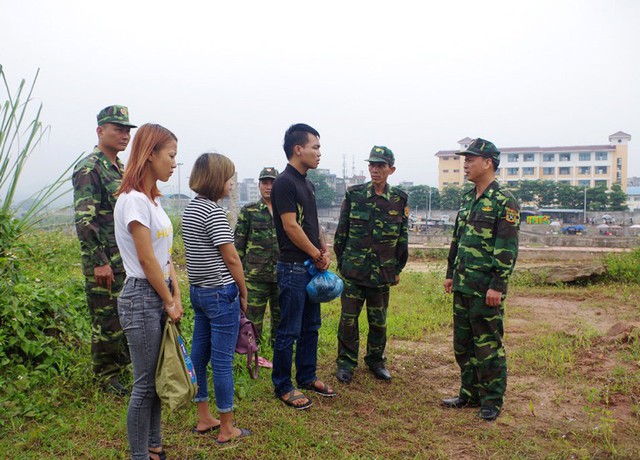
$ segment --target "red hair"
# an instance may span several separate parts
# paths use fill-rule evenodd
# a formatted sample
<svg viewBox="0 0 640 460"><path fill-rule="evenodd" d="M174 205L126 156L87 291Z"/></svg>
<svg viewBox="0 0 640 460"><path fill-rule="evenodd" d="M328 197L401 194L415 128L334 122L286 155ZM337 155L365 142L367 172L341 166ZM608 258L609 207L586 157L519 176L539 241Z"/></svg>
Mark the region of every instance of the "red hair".
<svg viewBox="0 0 640 460"><path fill-rule="evenodd" d="M144 190L144 178L148 174L150 165L148 160L150 155L155 152L164 147L167 142L173 141L177 142L177 138L172 132L160 125L147 123L138 128L133 141L132 146L131 154L124 173L121 185L116 194L127 193L133 190L139 191L150 197L154 200L161 195L161 194L155 182L150 190Z"/></svg>

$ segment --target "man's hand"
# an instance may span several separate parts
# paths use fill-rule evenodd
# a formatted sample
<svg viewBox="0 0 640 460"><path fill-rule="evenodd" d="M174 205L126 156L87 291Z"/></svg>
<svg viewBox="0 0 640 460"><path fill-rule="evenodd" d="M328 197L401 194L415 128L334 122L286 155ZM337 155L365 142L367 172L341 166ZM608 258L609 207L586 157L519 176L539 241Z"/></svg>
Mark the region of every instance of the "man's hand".
<svg viewBox="0 0 640 460"><path fill-rule="evenodd" d="M453 279L445 279L444 283L444 287L445 293L450 294L452 293L453 283Z"/></svg>
<svg viewBox="0 0 640 460"><path fill-rule="evenodd" d="M94 267L94 277L98 286L106 289L110 291L112 287L112 283L116 280L111 266L107 264L108 265L98 266Z"/></svg>
<svg viewBox="0 0 640 460"><path fill-rule="evenodd" d="M399 284L400 279L399 275L395 275L394 280L392 283L392 286L395 286Z"/></svg>
<svg viewBox="0 0 640 460"><path fill-rule="evenodd" d="M314 264L317 269L323 271L327 270L329 268L330 264L330 255L328 252L324 252L323 256L319 261Z"/></svg>
<svg viewBox="0 0 640 460"><path fill-rule="evenodd" d="M486 304L489 306L496 307L500 306L502 298L502 292L491 289L489 289L486 294Z"/></svg>

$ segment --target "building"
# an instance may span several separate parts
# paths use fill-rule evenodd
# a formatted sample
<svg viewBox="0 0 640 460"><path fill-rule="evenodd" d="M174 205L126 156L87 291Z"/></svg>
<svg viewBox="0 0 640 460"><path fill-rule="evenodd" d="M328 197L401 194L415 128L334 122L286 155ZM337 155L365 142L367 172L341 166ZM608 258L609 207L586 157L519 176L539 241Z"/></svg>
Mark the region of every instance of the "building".
<svg viewBox="0 0 640 460"><path fill-rule="evenodd" d="M627 188L628 143L631 139L630 135L620 131L609 136L609 144L600 145L542 147L517 147L501 148L500 165L496 176L501 182L515 186L519 180L549 180L566 183L574 186L589 187L604 186L609 189L613 184L619 184L624 192ZM464 158L458 154L467 148L473 140L468 137L458 141L459 149L438 151L435 155L438 159L438 185L440 189L448 185L461 185L465 182L463 166Z"/></svg>
<svg viewBox="0 0 640 460"><path fill-rule="evenodd" d="M640 186L628 186L626 191L627 197L626 203L628 207L631 212L640 210Z"/></svg>
<svg viewBox="0 0 640 460"><path fill-rule="evenodd" d="M252 178L246 178L241 181L238 185L239 199L240 203L244 204L257 201L259 197L259 192L258 183Z"/></svg>

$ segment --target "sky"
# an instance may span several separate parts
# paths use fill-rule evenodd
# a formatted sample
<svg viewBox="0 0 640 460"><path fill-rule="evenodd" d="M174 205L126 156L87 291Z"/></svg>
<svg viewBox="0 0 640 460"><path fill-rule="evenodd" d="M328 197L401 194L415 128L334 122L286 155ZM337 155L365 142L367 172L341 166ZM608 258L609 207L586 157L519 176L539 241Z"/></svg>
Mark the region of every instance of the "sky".
<svg viewBox="0 0 640 460"><path fill-rule="evenodd" d="M180 169L161 190L165 193L186 192L191 168L199 153L217 151L233 159L240 178L256 178L263 165L283 169L287 161L281 146L284 132L292 123L306 122L321 132L321 166L338 175L366 172L365 158L373 145L386 145L395 152L397 170L389 180L393 185L404 181L437 186L437 151L458 148L458 139L482 137L502 147L608 144L608 136L620 130L631 134L629 176L640 175L640 3L634 0L428 1L216 1L43 1L4 1L0 18L0 61L13 90L23 77L29 82L40 68L33 101L43 105L42 120L51 130L34 153L20 182L19 194L26 194L55 179L81 152L90 152L96 143L96 113L106 105L128 105L132 123L160 123L177 134ZM126 164L129 150L120 154Z"/></svg>

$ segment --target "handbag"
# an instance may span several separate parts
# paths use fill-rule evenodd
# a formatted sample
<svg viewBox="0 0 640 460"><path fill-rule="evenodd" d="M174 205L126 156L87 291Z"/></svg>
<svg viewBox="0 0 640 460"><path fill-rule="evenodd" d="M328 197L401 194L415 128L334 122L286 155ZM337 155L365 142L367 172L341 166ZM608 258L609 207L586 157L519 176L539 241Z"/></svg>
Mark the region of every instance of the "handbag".
<svg viewBox="0 0 640 460"><path fill-rule="evenodd" d="M258 375L258 355L257 332L255 325L246 317L244 312L241 312L239 330L238 336L235 349L236 353L241 354L247 354L247 368L252 379L257 379Z"/></svg>
<svg viewBox="0 0 640 460"><path fill-rule="evenodd" d="M185 344L181 336L179 326L168 318L164 327L158 362L156 370L156 391L162 403L168 405L171 410L178 410L187 406L194 399L197 392L197 380L193 365Z"/></svg>

